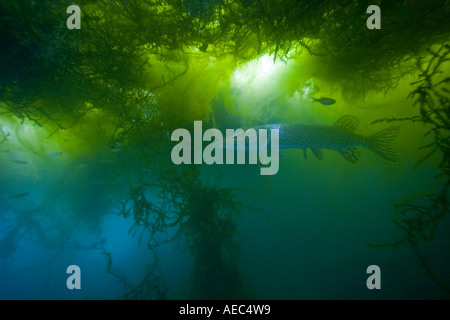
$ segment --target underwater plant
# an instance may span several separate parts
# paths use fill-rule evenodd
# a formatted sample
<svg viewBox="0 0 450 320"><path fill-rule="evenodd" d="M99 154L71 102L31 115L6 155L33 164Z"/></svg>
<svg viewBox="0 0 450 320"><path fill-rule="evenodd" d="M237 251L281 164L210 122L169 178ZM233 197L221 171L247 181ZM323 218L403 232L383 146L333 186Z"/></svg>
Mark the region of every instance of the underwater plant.
<svg viewBox="0 0 450 320"><path fill-rule="evenodd" d="M439 192L427 196L428 205L420 205L412 203L397 204L396 207L401 216L393 222L406 233L406 237L390 245L395 246L405 242L410 245L426 272L433 282L450 294L450 284L442 281L433 271L427 258L421 253L420 246L422 242L432 241L441 220L450 214L450 81L450 77L445 68L450 60L450 44L444 44L428 50L429 55L417 58L416 65L420 72L419 79L410 85L417 87L410 93L409 97L415 99L413 106L418 108L418 115L406 118L387 118L378 120L373 123L380 122L408 121L421 123L428 129L424 135L426 137L431 136L432 142L419 148L428 152L416 162L415 167L419 166L432 156L437 155L440 159L438 166L441 172L435 179L442 178L443 182Z"/></svg>
<svg viewBox="0 0 450 320"><path fill-rule="evenodd" d="M65 7L65 1L21 1L12 3L2 2L0 24L2 31L0 61L3 71L0 77L0 97L4 111L21 119L27 118L40 124L51 122L61 129L70 127L92 110L103 110L121 119L121 123L132 121L135 107L150 97L140 94L147 91L157 95L159 90L183 77L195 62L194 56L198 54L220 59L232 55L237 65L265 54L270 54L276 59L288 59L290 55L302 49L321 57L329 79L345 83L345 87L363 91L375 88L380 91L388 90L405 74L412 71L398 66L409 56L420 54L428 45L444 40L450 29L445 23L450 6L447 1L378 1L383 8L383 28L376 32L367 32L365 10L371 1L340 1L330 0L318 1L222 0L185 1L181 0L159 1L82 1L78 3L83 9L83 32L72 32L60 27L60 10Z"/></svg>
<svg viewBox="0 0 450 320"><path fill-rule="evenodd" d="M193 297L197 299L235 299L242 298L244 294L243 289L242 277L237 266L236 259L239 252L236 231L236 227L233 217L237 210L231 191L223 188L205 186L197 182L193 187L188 199L184 203L181 213L185 216L180 226L181 231L194 258L194 269L192 277Z"/></svg>
<svg viewBox="0 0 450 320"><path fill-rule="evenodd" d="M141 298L152 299L168 298L168 293L156 250L162 244L176 240L183 240L194 261L193 271L191 277L191 294L194 299L228 299L242 297L243 293L242 277L238 269L236 261L238 250L237 237L234 216L237 212L237 206L233 198L231 190L214 186L206 186L201 181L199 171L195 169L182 170L159 178L156 184L143 183L136 187L130 187L130 198L122 203L121 216L133 218L134 223L130 230L131 235L139 232L139 241L147 237L146 245L153 254L153 261L147 265L147 270L143 278L137 286L129 285L125 280L127 292L123 298L132 299ZM150 190L159 190L156 199L152 201L147 199ZM109 254L108 271L122 279L116 272L112 271L112 259ZM175 235L167 237L169 229L175 229Z"/></svg>
<svg viewBox="0 0 450 320"><path fill-rule="evenodd" d="M106 270L124 284L127 299L164 299L170 296L162 274L156 249L164 243L182 239L193 259L190 297L228 300L245 296L244 280L236 262L239 251L235 218L239 210L233 190L205 183L205 175L199 167L179 168L170 163L170 132L196 120L215 122L212 105L216 97L229 89L229 77L235 68L265 55L274 61L296 59L304 53L315 58L317 70L312 73L342 88L344 92L359 96L371 90L384 93L392 89L414 67L410 62L432 45L447 40L450 33L448 21L450 1L376 1L383 10L383 28L375 32L366 29L366 9L373 1L339 0L312 1L308 0L121 0L77 1L83 12L82 30L66 30L63 19L67 0L28 1L0 1L0 118L18 124L16 130L17 148L34 157L43 157L47 143L73 141L67 148L74 157L98 159L79 163L79 168L90 168L84 173L66 174L66 167L46 163L40 167L62 171L60 179L50 179L54 187L46 198L55 198L62 192L64 200L44 202L47 207L71 208L66 216L56 210L21 211L15 207L16 223L45 245L55 244L62 248L71 239L70 228L90 226L91 231L98 232L102 217L113 208L109 192L118 185L117 199L121 204L118 215L134 221L129 233L145 243L153 256L140 283L134 285L114 268L111 253L101 248L106 260ZM448 44L435 51L430 51L431 60L418 60L422 74L411 97L416 98L419 115L407 119L428 125L435 141L425 148L430 150L429 157L440 151L444 157L439 167L447 178L450 170L448 78L437 80L440 65L448 60ZM430 206L401 205L402 217L397 223L407 234L407 240L416 250L418 242L432 238L438 221L448 213L448 179L441 193L430 197ZM47 134L38 141L30 140L18 130L26 126L40 128ZM248 116L267 120L275 117L272 101L264 101L262 111ZM1 242L12 254L16 238L8 234ZM45 155L46 160L58 160L69 152L56 150ZM10 142L9 132L0 127L0 144L2 148ZM124 195L120 186L127 177L129 186ZM177 229L176 237L168 236L170 229ZM231 102L224 93L224 108Z"/></svg>

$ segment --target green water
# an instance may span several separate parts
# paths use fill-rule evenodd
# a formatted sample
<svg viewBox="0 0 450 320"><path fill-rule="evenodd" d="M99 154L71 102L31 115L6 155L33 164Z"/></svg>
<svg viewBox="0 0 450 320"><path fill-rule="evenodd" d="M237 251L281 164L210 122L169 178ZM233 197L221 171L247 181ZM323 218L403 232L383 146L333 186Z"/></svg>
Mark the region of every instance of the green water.
<svg viewBox="0 0 450 320"><path fill-rule="evenodd" d="M30 1L0 2L0 276L1 299L448 299L450 294L449 183L450 165L449 44L449 1L377 1L381 11L381 29L369 30L366 26L368 1L253 1L249 0L79 1L81 29L66 28L68 1ZM399 161L388 161L365 147L357 147L358 161L353 164L336 151L324 148L322 161L311 150L281 149L278 173L262 176L259 164L173 164L170 153L177 143L170 139L174 130L184 128L193 134L194 121L202 121L203 130L248 128L275 123L331 126L345 114L360 120L354 134L369 136L396 125L400 132L388 142ZM82 290L67 290L67 266L78 265L82 271ZM379 265L381 289L368 289L368 266Z"/></svg>

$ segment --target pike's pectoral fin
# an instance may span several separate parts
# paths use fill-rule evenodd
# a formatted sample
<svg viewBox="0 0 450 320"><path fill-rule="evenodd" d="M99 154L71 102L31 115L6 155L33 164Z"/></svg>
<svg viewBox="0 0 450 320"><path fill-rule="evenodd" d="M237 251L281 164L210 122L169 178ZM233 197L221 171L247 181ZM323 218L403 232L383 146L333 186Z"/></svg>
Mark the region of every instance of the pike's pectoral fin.
<svg viewBox="0 0 450 320"><path fill-rule="evenodd" d="M317 159L322 160L323 160L323 151L321 149L317 148L311 148L311 150Z"/></svg>
<svg viewBox="0 0 450 320"><path fill-rule="evenodd" d="M335 122L334 126L343 128L351 132L354 132L357 128L359 125L359 121L358 117L350 115L344 115Z"/></svg>
<svg viewBox="0 0 450 320"><path fill-rule="evenodd" d="M356 164L359 160L359 156L356 149L354 147L353 149L349 149L340 151L338 151L345 159L353 164Z"/></svg>

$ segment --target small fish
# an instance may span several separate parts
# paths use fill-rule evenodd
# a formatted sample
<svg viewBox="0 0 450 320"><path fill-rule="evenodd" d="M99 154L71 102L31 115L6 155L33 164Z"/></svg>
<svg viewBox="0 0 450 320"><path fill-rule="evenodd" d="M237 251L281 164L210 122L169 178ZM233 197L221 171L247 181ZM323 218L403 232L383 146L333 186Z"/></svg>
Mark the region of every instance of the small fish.
<svg viewBox="0 0 450 320"><path fill-rule="evenodd" d="M61 152L57 152L53 153L49 155L48 156L48 157L52 157L52 158L61 156L63 153Z"/></svg>
<svg viewBox="0 0 450 320"><path fill-rule="evenodd" d="M27 161L17 160L11 160L11 162L18 164L23 164L21 165L28 164L28 162Z"/></svg>
<svg viewBox="0 0 450 320"><path fill-rule="evenodd" d="M29 192L24 192L22 193L18 193L8 198L11 200L12 199L20 199L25 197L29 195Z"/></svg>
<svg viewBox="0 0 450 320"><path fill-rule="evenodd" d="M313 102L318 102L324 105L331 105L337 102L335 101L337 100L335 100L331 98L326 97L322 97L318 99L314 98L313 97Z"/></svg>
<svg viewBox="0 0 450 320"><path fill-rule="evenodd" d="M81 163L80 165L79 163L77 167L81 169L89 167L87 166L89 165L85 163Z"/></svg>

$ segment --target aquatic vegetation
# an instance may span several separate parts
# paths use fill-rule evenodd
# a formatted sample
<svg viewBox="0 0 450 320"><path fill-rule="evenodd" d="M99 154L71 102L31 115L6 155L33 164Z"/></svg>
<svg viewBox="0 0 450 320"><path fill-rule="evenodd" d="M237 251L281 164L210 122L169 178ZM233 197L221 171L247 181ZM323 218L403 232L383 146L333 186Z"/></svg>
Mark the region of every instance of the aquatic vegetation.
<svg viewBox="0 0 450 320"><path fill-rule="evenodd" d="M244 294L242 279L236 263L237 254L239 253L236 235L236 228L233 216L238 211L231 191L226 189L205 186L197 182L191 189L188 200L184 202L180 212L184 217L180 226L180 230L186 239L189 249L194 256L193 295L197 299L231 299L242 298Z"/></svg>
<svg viewBox="0 0 450 320"><path fill-rule="evenodd" d="M163 298L167 297L165 281L162 275L156 250L160 245L177 239L185 241L188 249L194 260L191 282L192 288L192 298L224 299L242 297L242 280L236 264L238 249L234 216L237 212L237 206L233 197L231 190L215 187L208 187L199 180L199 171L192 171L173 172L162 179L158 179L158 184L141 184L136 187L130 187L130 197L122 203L121 216L133 218L134 223L130 231L131 235L139 232L139 242L145 235L147 247L153 252L153 262L147 265L147 271L144 277L137 286L127 284L128 291L124 298L136 299L141 298ZM152 202L148 198L151 190L158 195ZM175 229L175 236L168 236L168 230ZM108 269L113 274L112 259Z"/></svg>
<svg viewBox="0 0 450 320"><path fill-rule="evenodd" d="M440 153L442 176L448 177L450 173L448 78L440 78L440 66L449 59L448 45L426 51L431 46L448 40L450 3L446 1L376 1L383 9L383 28L377 31L367 30L365 11L372 1L338 0L177 0L77 1L83 12L82 33L62 27L66 0L50 1L1 1L0 20L0 118L8 123L9 129L0 128L0 144L7 163L23 170L24 182L34 181L32 191L18 189L6 200L15 204L8 208L19 231L46 247L75 248L74 230L87 230L98 235L103 217L111 211L134 222L129 233L147 246L154 257L137 286L114 268L112 255L101 245L93 246L106 257L106 271L123 283L127 299L163 299L171 297L162 273L157 251L165 242L182 241L193 259L190 287L191 298L232 299L245 297L244 280L237 263L239 247L236 219L239 209L234 190L206 182L208 175L201 167L176 167L170 161L170 134L177 128L186 128L195 120L203 120L208 126L224 128L231 124L259 125L280 118L295 123L305 113L291 111L303 108L317 94L329 95L337 99L323 97L315 101L326 106L339 101L333 108L345 105L340 96L361 97L372 91L385 94L397 86L401 79L415 70L416 56L421 75L411 96L416 102L417 115L403 119L426 125L433 142L423 148L430 151L417 165ZM430 205L403 204L398 206L403 217L395 223L407 233L406 239L415 249L423 265L432 273L417 249L418 242L431 239L439 222L448 212L449 179L440 193L429 197ZM388 145L399 130L392 129L379 136L378 154L389 160L396 160ZM0 241L7 257L13 254L19 233L8 232ZM258 81L272 77L279 70L280 82L261 88ZM353 164L359 158L353 148L348 148L341 154ZM238 68L249 63L256 65L255 72L239 72ZM255 78L253 94L241 94ZM30 158L6 154L9 150L25 154ZM34 200L41 203L33 208L22 208L19 203L32 206ZM321 151L314 148L315 156L322 158ZM334 92L325 92L324 87L333 87ZM350 103L342 112L352 111ZM354 121L345 127L355 129Z"/></svg>
<svg viewBox="0 0 450 320"><path fill-rule="evenodd" d="M420 251L420 244L424 241L429 241L433 239L439 225L439 221L450 214L450 82L450 78L445 67L450 59L450 47L448 43L428 50L429 55L417 59L417 66L420 71L418 80L412 83L417 88L408 95L415 100L413 106L418 108L419 115L407 118L396 118L380 119L375 122L411 121L421 123L428 129L424 136L431 136L432 142L420 148L429 151L417 161L415 167L419 166L432 156L438 154L440 160L438 166L441 172L436 178L442 178L443 182L440 192L427 196L428 205L419 205L412 203L405 203L395 205L402 216L393 222L406 233L406 238L391 245L397 246L404 241L411 245L421 264L434 282L448 293L450 293L450 284L442 282L432 269L427 259Z"/></svg>
<svg viewBox="0 0 450 320"><path fill-rule="evenodd" d="M265 53L272 54L274 59L287 59L290 53L305 47L311 54L316 51L325 52L323 62L327 67L330 80L344 81L348 87L355 87L359 90L383 90L394 86L397 79L410 70L394 69L406 56L422 52L427 44L436 43L450 30L444 30L448 2L435 1L407 6L396 2L384 1L380 4L388 12L383 19L383 28L377 32L368 32L361 16L367 6L365 2L345 1L277 1L203 1L198 6L186 1L99 1L94 4L82 1L78 4L83 7L83 33L71 32L58 27L61 1L2 3L1 29L5 31L1 40L6 44L0 57L6 69L0 79L0 96L7 112L21 119L27 118L43 126L52 122L60 128L69 128L91 110L102 109L119 116L125 121L132 121L135 105L143 105L153 98L142 94L142 89L155 94L161 88L182 78L195 62L188 57L200 48L198 53L221 59L231 54L237 63L248 61ZM157 60L167 62L165 67L158 64ZM133 30L131 39L126 30ZM24 28L25 24L34 28Z"/></svg>
<svg viewBox="0 0 450 320"><path fill-rule="evenodd" d="M147 200L146 195L146 191L152 186L147 184L142 184L136 187L130 187L130 197L122 203L122 209L120 214L126 218L130 216L133 218L134 223L130 231L133 234L140 230L139 239L140 243L145 232L148 233L149 239L148 237L147 244L148 248L152 250L160 244L158 237L161 233L167 232L167 229L177 225L179 221L179 218L172 218L169 216L171 208L166 199L167 195L162 195L161 203L159 205L155 205L152 201Z"/></svg>
<svg viewBox="0 0 450 320"><path fill-rule="evenodd" d="M111 253L102 248L101 254L105 256L107 263L106 272L110 274L120 281L122 284L126 293L123 297L123 299L134 300L164 300L168 299L168 293L167 286L162 275L157 255L154 253L154 261L146 265L146 271L142 280L136 285L132 283L122 274L114 268Z"/></svg>

